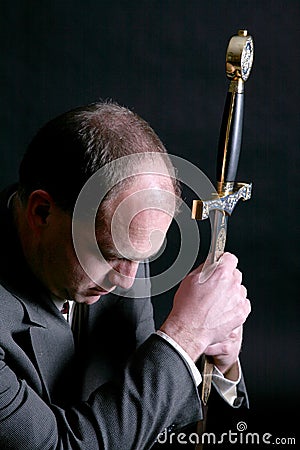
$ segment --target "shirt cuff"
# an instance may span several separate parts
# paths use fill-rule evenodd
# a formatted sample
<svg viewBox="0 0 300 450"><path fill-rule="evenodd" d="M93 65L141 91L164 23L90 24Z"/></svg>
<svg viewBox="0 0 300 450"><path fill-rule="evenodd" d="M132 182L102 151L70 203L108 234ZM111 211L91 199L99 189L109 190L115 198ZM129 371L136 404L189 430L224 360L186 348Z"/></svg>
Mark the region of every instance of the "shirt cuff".
<svg viewBox="0 0 300 450"><path fill-rule="evenodd" d="M180 345L169 336L163 332L159 330L155 333L165 340L176 349L181 356L182 356L189 366L196 384L198 386L201 384L202 380L201 374L193 361L189 355L185 352Z"/></svg>
<svg viewBox="0 0 300 450"><path fill-rule="evenodd" d="M233 381L225 378L221 371L214 365L212 376L212 383L223 398L226 402L233 406L234 402L237 397L237 386L241 379L241 369L240 362L241 361L237 360L238 366L239 375L237 380ZM155 333L172 345L184 359L190 368L196 384L198 387L202 381L202 377L197 367L189 355L184 351L180 345L164 332L159 330Z"/></svg>
<svg viewBox="0 0 300 450"><path fill-rule="evenodd" d="M232 407L237 396L237 386L241 379L241 367L238 359L238 365L239 375L237 380L233 381L226 378L224 376L215 365L214 367L212 377L212 382L215 386L220 394L224 398L225 402L226 400Z"/></svg>

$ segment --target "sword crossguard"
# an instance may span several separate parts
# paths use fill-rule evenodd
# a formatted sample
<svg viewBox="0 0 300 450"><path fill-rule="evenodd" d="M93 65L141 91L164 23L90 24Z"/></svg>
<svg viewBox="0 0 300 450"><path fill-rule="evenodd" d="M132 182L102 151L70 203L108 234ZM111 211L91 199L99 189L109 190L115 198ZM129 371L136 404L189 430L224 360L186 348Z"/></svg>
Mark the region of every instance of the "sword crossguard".
<svg viewBox="0 0 300 450"><path fill-rule="evenodd" d="M216 210L223 211L230 216L239 200L241 199L245 201L251 198L252 187L252 183L235 183L232 192L222 195L215 193L215 198L208 200L203 201L201 200L194 200L192 208L192 219L201 220L207 219L211 211Z"/></svg>

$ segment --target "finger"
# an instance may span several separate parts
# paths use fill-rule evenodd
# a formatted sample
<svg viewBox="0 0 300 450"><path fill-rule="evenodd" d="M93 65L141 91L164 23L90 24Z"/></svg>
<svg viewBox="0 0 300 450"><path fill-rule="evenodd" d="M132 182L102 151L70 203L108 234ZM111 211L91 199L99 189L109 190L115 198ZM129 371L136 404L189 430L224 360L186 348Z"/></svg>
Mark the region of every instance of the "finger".
<svg viewBox="0 0 300 450"><path fill-rule="evenodd" d="M236 270L237 262L238 264L238 259L233 255L229 253L224 253L224 255L219 259L216 267L215 270L217 277L223 280L231 281L234 276L234 271Z"/></svg>
<svg viewBox="0 0 300 450"><path fill-rule="evenodd" d="M236 328L230 333L229 337L230 339L235 341L240 339L242 338L243 330L243 325L240 326Z"/></svg>
<svg viewBox="0 0 300 450"><path fill-rule="evenodd" d="M234 308L234 310L232 310L224 311L223 316L223 323L226 323L228 328L226 329L232 330L242 325L246 320L248 316L251 311L251 305L249 300L247 299L240 299L240 300Z"/></svg>
<svg viewBox="0 0 300 450"><path fill-rule="evenodd" d="M228 340L221 343L214 344L206 348L204 354L208 356L210 356L219 357L239 354L241 346L241 342L234 343Z"/></svg>
<svg viewBox="0 0 300 450"><path fill-rule="evenodd" d="M228 350L225 342L221 342L223 343L219 343L208 346L205 350L205 355L210 356L214 356L227 355L228 353L223 350Z"/></svg>
<svg viewBox="0 0 300 450"><path fill-rule="evenodd" d="M233 275L237 283L241 284L242 282L243 275L241 271L239 269L235 269L233 273Z"/></svg>
<svg viewBox="0 0 300 450"><path fill-rule="evenodd" d="M243 327L242 325L238 327L237 327L233 330L231 332L228 337L228 338L221 342L214 344L208 346L205 351L205 354L213 355L220 354L222 351L226 353L227 351L227 347L237 342L241 342L242 338Z"/></svg>
<svg viewBox="0 0 300 450"><path fill-rule="evenodd" d="M238 263L238 258L234 255L228 252L225 252L219 260L219 263L226 266L227 270L229 270L233 272L236 268Z"/></svg>

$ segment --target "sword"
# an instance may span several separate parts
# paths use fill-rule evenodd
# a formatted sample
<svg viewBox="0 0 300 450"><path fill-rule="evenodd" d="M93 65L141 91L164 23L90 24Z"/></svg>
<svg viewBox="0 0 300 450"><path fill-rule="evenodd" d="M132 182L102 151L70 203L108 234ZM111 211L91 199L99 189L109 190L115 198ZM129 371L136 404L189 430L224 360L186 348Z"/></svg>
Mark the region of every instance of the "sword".
<svg viewBox="0 0 300 450"><path fill-rule="evenodd" d="M241 145L243 122L244 100L244 85L250 74L254 51L252 37L248 35L247 30L239 30L237 34L230 39L226 54L226 74L230 81L226 99L220 131L217 161L217 176L216 193L212 194L212 198L204 201L194 199L192 210L192 219L202 220L211 216L212 222L211 244L209 254L202 271L207 280L214 268L215 264L224 252L226 240L228 219L240 199L247 200L251 197L252 183L235 183ZM202 373L202 391L201 398L204 405L206 405L210 394L212 377L213 365L205 356Z"/></svg>

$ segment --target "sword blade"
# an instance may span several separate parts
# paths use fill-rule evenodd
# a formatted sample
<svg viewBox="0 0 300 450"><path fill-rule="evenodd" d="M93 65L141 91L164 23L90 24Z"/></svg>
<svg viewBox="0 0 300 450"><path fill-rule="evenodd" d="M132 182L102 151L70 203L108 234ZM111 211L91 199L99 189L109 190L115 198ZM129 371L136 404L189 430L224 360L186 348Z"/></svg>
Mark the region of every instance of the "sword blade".
<svg viewBox="0 0 300 450"><path fill-rule="evenodd" d="M228 217L224 211L215 210L213 213L214 216L212 220L212 232L210 249L209 254L205 262L201 273L200 282L203 282L210 277L215 269L217 262L224 252L225 248L227 232L227 225ZM206 405L211 391L212 375L214 366L206 355L204 362L202 373L203 380L202 381L202 387L201 398L204 405ZM204 276L203 279L202 272Z"/></svg>
<svg viewBox="0 0 300 450"><path fill-rule="evenodd" d="M224 252L225 248L227 233L227 225L228 217L224 211L215 210L214 212L212 232L211 241L210 252L209 250L208 260L210 264L217 262Z"/></svg>
<svg viewBox="0 0 300 450"><path fill-rule="evenodd" d="M215 210L211 212L211 222L212 224L211 241L209 253L204 264L200 275L199 282L202 283L206 281L212 274L215 269L217 262L224 252L225 248L227 233L227 227L228 217L225 211L219 210Z"/></svg>

